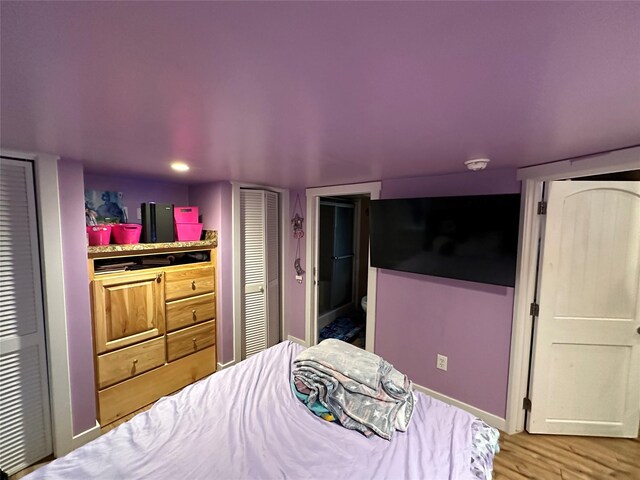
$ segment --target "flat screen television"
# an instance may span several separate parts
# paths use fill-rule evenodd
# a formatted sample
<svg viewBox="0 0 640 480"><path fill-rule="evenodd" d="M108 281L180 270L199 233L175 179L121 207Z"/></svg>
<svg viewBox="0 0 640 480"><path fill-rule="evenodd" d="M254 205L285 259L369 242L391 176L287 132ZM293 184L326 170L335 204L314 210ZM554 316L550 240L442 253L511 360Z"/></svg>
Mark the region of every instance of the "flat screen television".
<svg viewBox="0 0 640 480"><path fill-rule="evenodd" d="M515 279L519 224L520 194L501 194L495 195L420 198L373 200L370 207L370 221L371 263L374 267L504 286L515 286Z"/></svg>

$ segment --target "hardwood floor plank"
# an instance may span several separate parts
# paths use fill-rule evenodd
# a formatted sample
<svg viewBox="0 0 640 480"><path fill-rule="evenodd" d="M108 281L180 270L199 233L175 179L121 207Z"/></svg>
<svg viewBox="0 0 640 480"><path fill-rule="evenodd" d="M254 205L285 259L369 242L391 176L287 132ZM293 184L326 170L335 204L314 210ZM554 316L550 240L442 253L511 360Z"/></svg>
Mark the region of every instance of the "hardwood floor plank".
<svg viewBox="0 0 640 480"><path fill-rule="evenodd" d="M525 432L509 436L501 431L501 452L494 458L494 480L520 480L525 479L548 480L602 480L611 479L640 480L640 439L624 439L551 435L531 435Z"/></svg>

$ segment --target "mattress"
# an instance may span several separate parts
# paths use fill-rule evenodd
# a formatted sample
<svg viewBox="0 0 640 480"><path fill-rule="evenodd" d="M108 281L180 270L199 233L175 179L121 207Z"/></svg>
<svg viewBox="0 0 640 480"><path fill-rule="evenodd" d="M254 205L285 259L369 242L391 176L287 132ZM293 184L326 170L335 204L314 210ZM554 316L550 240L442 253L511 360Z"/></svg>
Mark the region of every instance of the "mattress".
<svg viewBox="0 0 640 480"><path fill-rule="evenodd" d="M490 478L491 464L497 443L497 432L466 412L418 392L413 418L407 432L397 432L390 442L378 437L367 438L357 432L323 420L312 414L292 393L289 382L292 362L303 347L290 342L283 342L242 362L191 385L174 395L160 399L152 408L95 440L37 470L26 478L33 479L151 478L228 479L432 479L467 479Z"/></svg>

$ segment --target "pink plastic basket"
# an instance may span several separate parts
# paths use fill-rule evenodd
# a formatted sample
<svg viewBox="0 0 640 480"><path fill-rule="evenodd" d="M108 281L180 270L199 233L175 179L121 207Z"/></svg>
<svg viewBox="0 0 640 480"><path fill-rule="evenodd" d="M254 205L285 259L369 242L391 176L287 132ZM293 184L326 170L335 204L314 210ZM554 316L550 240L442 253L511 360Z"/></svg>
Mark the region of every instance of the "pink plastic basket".
<svg viewBox="0 0 640 480"><path fill-rule="evenodd" d="M174 221L176 224L185 223L195 224L198 223L198 207L194 206L181 206L183 207L176 206L174 209Z"/></svg>
<svg viewBox="0 0 640 480"><path fill-rule="evenodd" d="M114 224L112 227L114 242L117 244L130 244L139 243L141 232L142 226L138 224Z"/></svg>
<svg viewBox="0 0 640 480"><path fill-rule="evenodd" d="M94 246L107 245L110 243L110 238L112 227L109 225L98 225L94 226L86 226L86 229L90 246Z"/></svg>
<svg viewBox="0 0 640 480"><path fill-rule="evenodd" d="M195 241L200 240L201 235L202 231L203 225L202 223L176 223L175 226L176 241Z"/></svg>

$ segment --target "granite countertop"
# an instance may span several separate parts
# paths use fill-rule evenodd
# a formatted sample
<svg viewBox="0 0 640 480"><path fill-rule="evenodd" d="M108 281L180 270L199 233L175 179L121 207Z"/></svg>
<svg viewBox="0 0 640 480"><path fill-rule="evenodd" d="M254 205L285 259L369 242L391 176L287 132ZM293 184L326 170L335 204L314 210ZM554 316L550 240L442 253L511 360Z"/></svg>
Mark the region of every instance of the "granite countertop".
<svg viewBox="0 0 640 480"><path fill-rule="evenodd" d="M217 231L213 230L205 231L205 240L180 242L156 243L119 244L112 244L100 246L88 246L88 253L90 257L97 255L100 256L111 253L138 252L146 252L150 253L155 250L179 249L184 248L191 249L199 247L217 247L218 243L218 238Z"/></svg>

